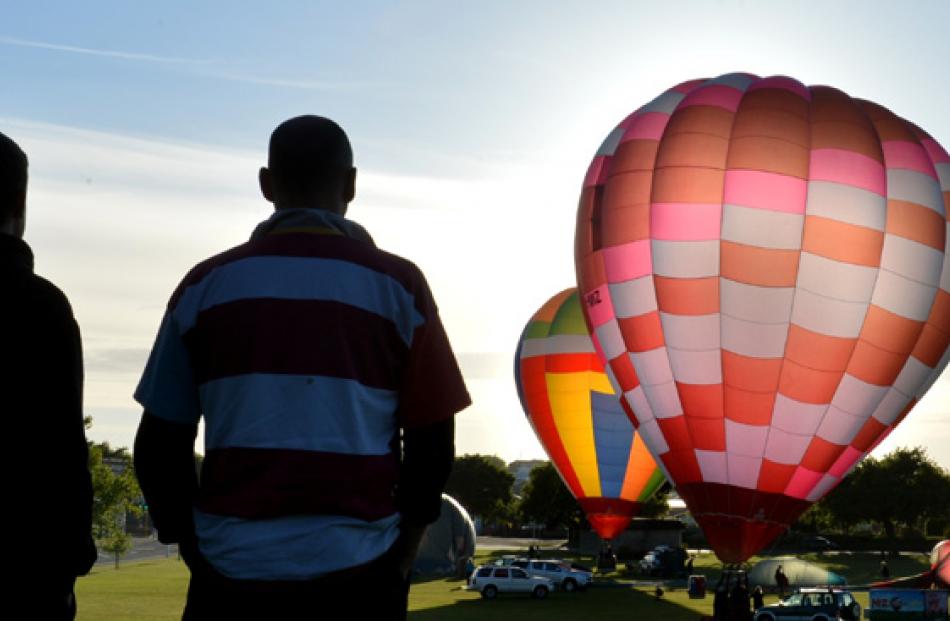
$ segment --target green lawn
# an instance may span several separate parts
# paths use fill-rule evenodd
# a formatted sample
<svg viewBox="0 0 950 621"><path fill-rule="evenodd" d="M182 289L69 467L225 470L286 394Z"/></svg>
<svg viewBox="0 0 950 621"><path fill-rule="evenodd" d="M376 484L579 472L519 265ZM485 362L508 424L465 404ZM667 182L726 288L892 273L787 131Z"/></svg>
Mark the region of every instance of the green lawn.
<svg viewBox="0 0 950 621"><path fill-rule="evenodd" d="M477 593L465 591L461 580L432 580L413 584L410 597L410 619L417 621L460 621L502 618L517 618L521 621L573 621L595 612L598 621L633 618L696 621L700 615L711 615L712 599L689 599L684 587L667 587L663 598L657 602L650 587L632 587L627 576L614 573L597 578L602 585L591 587L587 592L572 594L557 593L543 601L535 601L526 596L504 595L493 601L482 600ZM188 578L184 564L174 559L158 560L123 564L118 571L109 566L95 569L91 574L78 580L76 590L79 607L78 619L89 621L180 619ZM846 576L851 584L863 584L877 579L880 558L872 554L841 555L833 556L805 555L801 558L816 562ZM907 575L925 570L927 566L924 555L889 560L893 576ZM706 574L710 583L715 583L719 574L719 564L712 555L703 555L696 559L695 572ZM867 602L866 594L856 593L863 608ZM479 561L489 560L490 555L479 555ZM767 597L767 603L774 601L775 597ZM494 551L491 556L502 554Z"/></svg>
<svg viewBox="0 0 950 621"><path fill-rule="evenodd" d="M165 620L180 619L184 604L189 572L183 563L174 559L157 559L149 561L122 564L118 570L109 565L97 567L88 575L77 580L75 589L78 605L78 619L92 621L145 619L150 620Z"/></svg>

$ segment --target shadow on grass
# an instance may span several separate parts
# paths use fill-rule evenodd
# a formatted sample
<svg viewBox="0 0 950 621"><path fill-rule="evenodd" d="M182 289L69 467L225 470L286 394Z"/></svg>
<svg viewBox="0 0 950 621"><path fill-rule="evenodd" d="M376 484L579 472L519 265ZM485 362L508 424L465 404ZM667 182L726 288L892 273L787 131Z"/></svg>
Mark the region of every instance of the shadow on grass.
<svg viewBox="0 0 950 621"><path fill-rule="evenodd" d="M459 576L448 576L432 574L417 574L412 576L411 581L411 586L436 583L445 583L447 589L459 583L465 579Z"/></svg>
<svg viewBox="0 0 950 621"><path fill-rule="evenodd" d="M485 600L470 592L461 592L455 601L410 612L408 618L413 621L472 621L490 619L518 619L522 621L575 621L589 617L595 613L598 620L661 619L665 621L696 621L700 618L701 612L680 602L678 598L665 597L658 600L650 594L631 588L592 588L583 593L554 593L544 600L534 600L530 596L521 594L504 594L493 600Z"/></svg>
<svg viewBox="0 0 950 621"><path fill-rule="evenodd" d="M833 554L821 554L812 553L799 556L801 559L821 565L834 572L845 577L850 585L864 585L883 580L880 574L881 564L881 556L875 553L865 552L841 552ZM903 554L897 557L889 557L887 561L891 578L914 575L928 570L930 566L928 556L924 554Z"/></svg>

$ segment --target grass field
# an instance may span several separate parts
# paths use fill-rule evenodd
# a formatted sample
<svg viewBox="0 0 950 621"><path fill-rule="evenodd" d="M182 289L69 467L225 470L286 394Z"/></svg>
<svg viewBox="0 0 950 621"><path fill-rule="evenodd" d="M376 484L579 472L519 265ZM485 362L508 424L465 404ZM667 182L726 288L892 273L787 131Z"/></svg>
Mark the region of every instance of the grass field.
<svg viewBox="0 0 950 621"><path fill-rule="evenodd" d="M690 599L682 586L667 587L663 599L656 601L652 586L632 586L628 578L617 573L598 578L598 584L584 593L567 594L558 593L543 601L536 601L521 595L503 595L493 601L482 600L477 593L465 591L461 580L433 580L415 583L411 589L409 618L415 621L460 621L509 618L521 621L574 621L595 613L598 621L620 619L697 620L699 615L711 615L712 599ZM83 621L160 620L180 619L188 580L187 568L174 558L122 564L118 571L110 567L96 568L90 575L77 580L76 591L79 606L78 619ZM829 556L806 555L802 557L822 565L847 577L850 584L865 584L878 578L879 558L871 554L841 554ZM923 554L893 559L889 562L893 576L907 575L925 570L927 566ZM719 564L712 555L701 555L696 559L695 572L705 574L712 584L719 578ZM867 602L866 594L855 593L863 608ZM489 559L488 555L478 555L481 562ZM776 597L767 597L768 604ZM492 556L503 554L497 550Z"/></svg>

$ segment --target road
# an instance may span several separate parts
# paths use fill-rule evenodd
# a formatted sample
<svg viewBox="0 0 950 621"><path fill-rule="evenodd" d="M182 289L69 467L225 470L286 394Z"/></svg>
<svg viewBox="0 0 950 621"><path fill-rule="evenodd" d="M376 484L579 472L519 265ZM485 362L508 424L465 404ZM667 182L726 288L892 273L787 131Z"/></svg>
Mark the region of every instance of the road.
<svg viewBox="0 0 950 621"><path fill-rule="evenodd" d="M526 550L532 545L545 550L556 550L567 544L567 539L552 539L516 538L500 537L480 536L476 538L476 550L521 549Z"/></svg>
<svg viewBox="0 0 950 621"><path fill-rule="evenodd" d="M477 550L527 550L531 544L545 550L556 550L567 542L563 539L559 540L524 538L478 537L476 545ZM177 546L173 545L167 546L150 537L133 537L131 550L120 557L120 562L145 560L154 558L177 557ZM98 555L97 565L113 564L114 560L113 555L100 549Z"/></svg>
<svg viewBox="0 0 950 621"><path fill-rule="evenodd" d="M123 562L145 560L153 558L177 557L177 546L173 545L167 546L154 539L147 537L133 537L131 550L120 557L120 563ZM114 564L114 558L112 554L99 549L98 554L97 565Z"/></svg>

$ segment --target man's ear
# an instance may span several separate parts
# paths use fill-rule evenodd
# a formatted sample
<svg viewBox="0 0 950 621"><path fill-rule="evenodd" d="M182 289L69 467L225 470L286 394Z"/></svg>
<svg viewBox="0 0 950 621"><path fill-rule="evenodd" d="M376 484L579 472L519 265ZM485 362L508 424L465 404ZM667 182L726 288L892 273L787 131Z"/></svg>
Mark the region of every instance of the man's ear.
<svg viewBox="0 0 950 621"><path fill-rule="evenodd" d="M261 193L266 200L273 203L275 202L273 176L270 170L265 167L261 167L259 171L259 182Z"/></svg>
<svg viewBox="0 0 950 621"><path fill-rule="evenodd" d="M343 199L345 204L351 203L355 196L355 185L357 173L357 169L354 167L349 170L344 180L343 193Z"/></svg>

